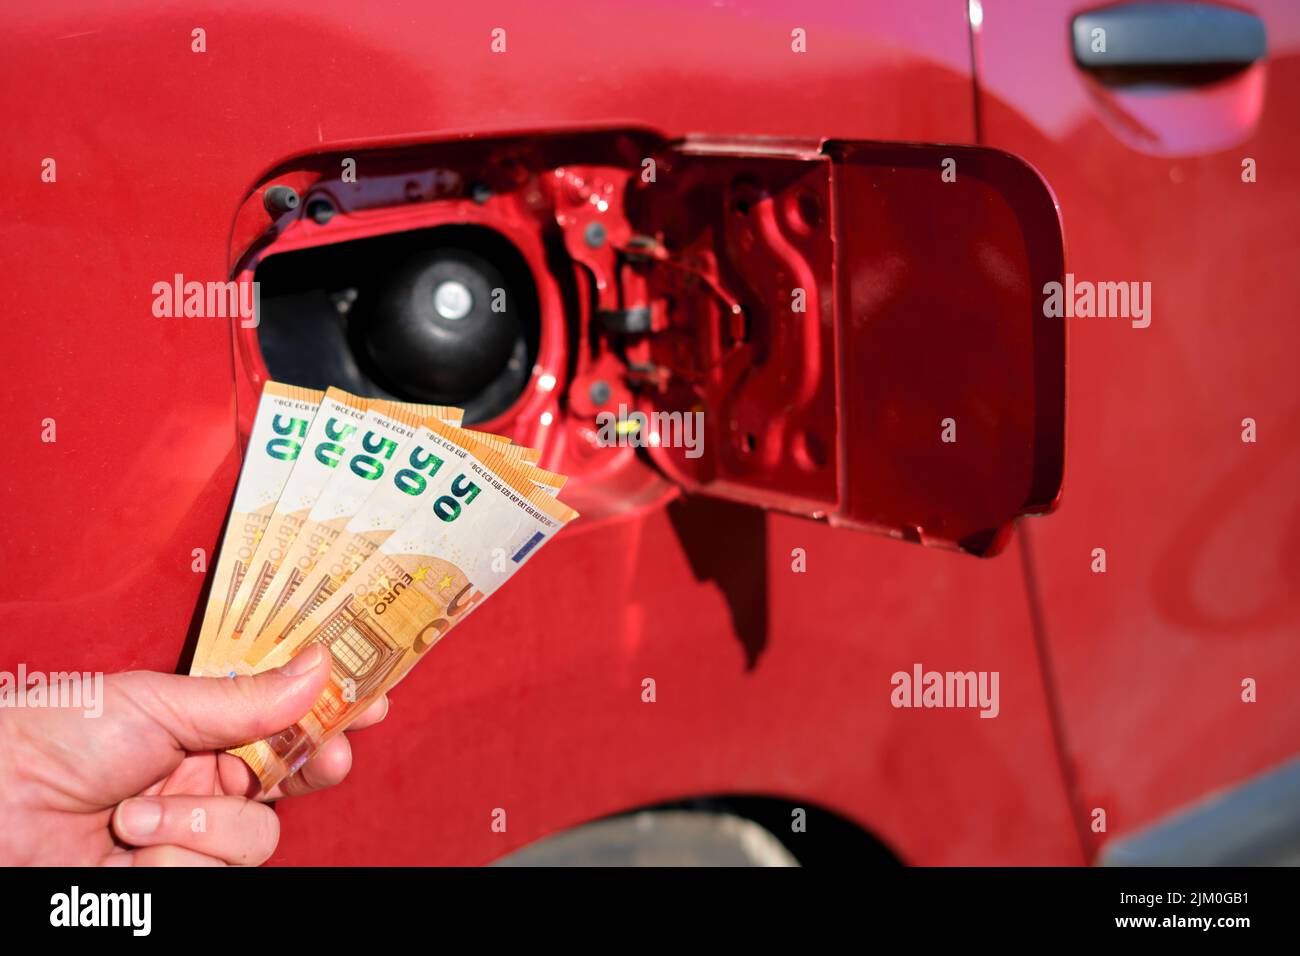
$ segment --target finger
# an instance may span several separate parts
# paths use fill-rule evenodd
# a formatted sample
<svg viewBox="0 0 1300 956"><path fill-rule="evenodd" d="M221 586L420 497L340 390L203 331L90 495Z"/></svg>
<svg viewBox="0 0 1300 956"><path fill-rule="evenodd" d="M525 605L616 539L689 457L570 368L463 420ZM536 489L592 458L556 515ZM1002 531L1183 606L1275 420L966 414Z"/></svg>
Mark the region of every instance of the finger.
<svg viewBox="0 0 1300 956"><path fill-rule="evenodd" d="M218 867L226 865L222 860L181 847L165 845L159 845L141 849L116 852L105 858L101 865L108 867L156 867Z"/></svg>
<svg viewBox="0 0 1300 956"><path fill-rule="evenodd" d="M349 732L366 728L382 722L388 715L390 704L387 694L371 704L346 727Z"/></svg>
<svg viewBox="0 0 1300 956"><path fill-rule="evenodd" d="M227 754L218 754L218 771L222 790L227 793L235 793L268 801L313 792L342 782L351 767L351 749L343 735L333 739L298 772L268 793L261 793L260 783L243 759ZM389 699L386 695L367 707L347 728L347 732L372 726L383 721L389 712Z"/></svg>
<svg viewBox="0 0 1300 956"><path fill-rule="evenodd" d="M352 766L352 750L346 735L339 735L326 742L319 752L297 772L277 785L267 796L267 800L299 796L337 785L345 779Z"/></svg>
<svg viewBox="0 0 1300 956"><path fill-rule="evenodd" d="M206 796L172 795L134 798L120 803L112 816L112 829L121 841L137 847L164 845L180 847L236 865L259 865L271 856L279 840L279 822L273 810L263 804L236 796Z"/></svg>
<svg viewBox="0 0 1300 956"><path fill-rule="evenodd" d="M287 797L300 796L339 784L345 779L352 766L352 750L346 735L340 735L330 740L298 771L275 786L268 792L262 792L256 776L243 760L230 754L218 754L218 763L221 788L228 793L241 793L248 797L268 802Z"/></svg>
<svg viewBox="0 0 1300 956"><path fill-rule="evenodd" d="M204 678L141 672L120 675L119 689L154 723L170 734L178 748L190 751L224 749L266 737L289 727L309 711L328 681L330 656L319 643L314 642L282 668L253 676L229 678Z"/></svg>

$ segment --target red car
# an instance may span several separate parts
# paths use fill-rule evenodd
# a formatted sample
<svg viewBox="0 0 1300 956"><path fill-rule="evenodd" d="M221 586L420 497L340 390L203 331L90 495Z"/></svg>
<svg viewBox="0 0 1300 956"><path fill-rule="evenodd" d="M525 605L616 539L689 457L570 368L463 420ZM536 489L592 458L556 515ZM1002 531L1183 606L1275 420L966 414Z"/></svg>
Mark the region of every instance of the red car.
<svg viewBox="0 0 1300 956"><path fill-rule="evenodd" d="M65 1L4 10L0 92L8 127L3 406L15 445L3 471L3 667L183 670L206 584L194 557L218 546L259 388L266 379L467 407L468 421L543 449L540 466L572 475L564 496L583 516L395 691L393 719L356 741L357 768L343 787L283 806L280 864L468 864L601 859L613 843L629 858L723 863L754 854L745 827L767 831L766 862L868 855L912 864L1267 863L1294 854L1300 803L1300 413L1293 367L1300 340L1286 284L1297 257L1300 8L1283 1L1093 5L1055 0L566 4L268 3L192 11ZM186 315L189 282L258 288L257 314ZM603 436L602 422L637 411L644 428ZM505 287L510 308L468 324ZM457 279L429 298L433 274Z"/></svg>

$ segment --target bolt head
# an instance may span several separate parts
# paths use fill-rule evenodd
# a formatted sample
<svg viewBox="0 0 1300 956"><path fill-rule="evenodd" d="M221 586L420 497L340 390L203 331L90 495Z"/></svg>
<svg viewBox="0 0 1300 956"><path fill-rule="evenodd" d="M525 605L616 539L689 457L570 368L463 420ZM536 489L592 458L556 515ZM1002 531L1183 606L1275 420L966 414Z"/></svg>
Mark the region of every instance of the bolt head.
<svg viewBox="0 0 1300 956"><path fill-rule="evenodd" d="M600 221L594 221L589 223L585 229L584 238L587 244L592 248L599 248L604 245L607 237L607 232L605 226Z"/></svg>
<svg viewBox="0 0 1300 956"><path fill-rule="evenodd" d="M443 319L452 320L459 320L465 318L473 308L473 296L468 287L459 281L448 280L439 284L434 291L434 300L435 310Z"/></svg>

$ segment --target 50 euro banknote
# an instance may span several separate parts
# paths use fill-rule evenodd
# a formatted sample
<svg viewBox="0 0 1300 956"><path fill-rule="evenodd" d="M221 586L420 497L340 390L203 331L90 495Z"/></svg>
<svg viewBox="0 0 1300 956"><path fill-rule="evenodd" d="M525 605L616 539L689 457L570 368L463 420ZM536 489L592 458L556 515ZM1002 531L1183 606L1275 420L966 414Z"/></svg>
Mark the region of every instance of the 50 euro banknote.
<svg viewBox="0 0 1300 956"><path fill-rule="evenodd" d="M298 588L295 598L262 625L238 662L231 666L235 673L250 673L263 656L292 634L323 602L333 595L391 534L403 525L423 503L448 492L457 470L472 456L492 451L512 461L516 472L553 496L564 486L565 476L536 467L537 453L534 449L483 442L478 432L449 426L433 417L420 425L400 453L406 467L392 470L380 480Z"/></svg>
<svg viewBox="0 0 1300 956"><path fill-rule="evenodd" d="M240 640L256 616L262 601L276 582L285 580L277 574L326 489L341 490L348 482L336 478L340 468L377 479L386 466L382 455L368 455L357 449L358 444L379 444L367 427L385 419L369 416L369 410L391 404L355 396L335 387L325 391L315 415L301 437L301 445L266 524L257 533L256 548L232 596L228 599L217 633L201 644L190 672L212 676L223 673L231 657L238 657L247 641ZM461 409L445 406L409 406L392 403L394 409L418 419L431 415L453 425L463 417ZM383 431L384 438L391 438L391 432Z"/></svg>
<svg viewBox="0 0 1300 956"><path fill-rule="evenodd" d="M532 481L518 463L490 450L457 459L440 491L422 503L327 600L314 610L296 630L255 664L257 672L281 666L312 642L320 642L332 656L329 682L310 712L286 731L229 751L245 760L267 790L302 766L317 750L405 676L424 654L517 572L578 513Z"/></svg>
<svg viewBox="0 0 1300 956"><path fill-rule="evenodd" d="M230 606L245 577L324 394L319 391L267 381L261 395L213 575L207 603L199 634L192 673L201 673L202 664L215 641Z"/></svg>

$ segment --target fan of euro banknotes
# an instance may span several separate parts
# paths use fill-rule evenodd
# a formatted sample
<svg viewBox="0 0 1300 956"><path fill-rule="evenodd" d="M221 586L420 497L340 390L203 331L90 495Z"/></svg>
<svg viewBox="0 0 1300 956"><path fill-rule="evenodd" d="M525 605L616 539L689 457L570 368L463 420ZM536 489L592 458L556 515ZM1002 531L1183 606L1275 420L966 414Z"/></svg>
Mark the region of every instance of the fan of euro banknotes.
<svg viewBox="0 0 1300 956"><path fill-rule="evenodd" d="M577 513L556 498L566 477L537 468L538 452L502 437L461 427L461 409L360 398L335 388L323 392L269 381L262 392L214 575L190 673L205 676L252 674L281 666L313 641L323 644L332 656L331 680L309 714L289 729L232 751L250 765L266 790L292 773L398 681L440 639L507 580Z"/></svg>

